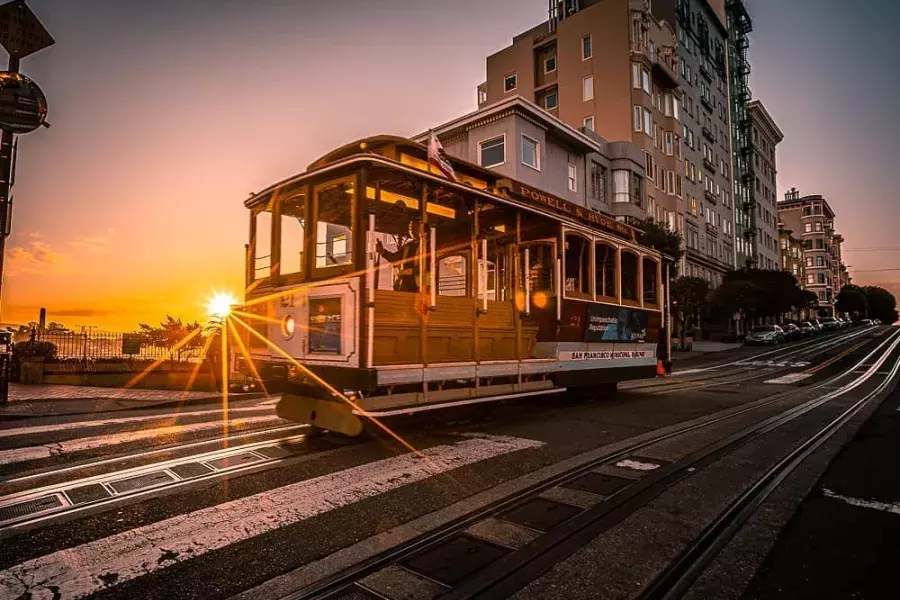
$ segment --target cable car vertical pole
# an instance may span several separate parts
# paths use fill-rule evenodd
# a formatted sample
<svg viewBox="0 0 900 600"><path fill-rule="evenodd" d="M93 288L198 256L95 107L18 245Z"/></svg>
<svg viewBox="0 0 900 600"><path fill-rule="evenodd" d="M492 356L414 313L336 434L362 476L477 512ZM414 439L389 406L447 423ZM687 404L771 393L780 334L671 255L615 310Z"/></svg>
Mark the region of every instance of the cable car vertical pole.
<svg viewBox="0 0 900 600"><path fill-rule="evenodd" d="M13 155L14 133L4 130L0 139L0 307L2 307L3 289L3 278L5 254L5 242L11 231L11 212L10 192L13 175ZM7 70L14 73L19 71L20 62L18 57L10 55Z"/></svg>
<svg viewBox="0 0 900 600"><path fill-rule="evenodd" d="M672 327L670 294L671 280L671 263L667 261L665 264L666 268L665 287L665 292L666 296L665 300L664 319L664 323L666 334L666 353L667 361L672 362L672 350L671 346L672 336L671 325Z"/></svg>

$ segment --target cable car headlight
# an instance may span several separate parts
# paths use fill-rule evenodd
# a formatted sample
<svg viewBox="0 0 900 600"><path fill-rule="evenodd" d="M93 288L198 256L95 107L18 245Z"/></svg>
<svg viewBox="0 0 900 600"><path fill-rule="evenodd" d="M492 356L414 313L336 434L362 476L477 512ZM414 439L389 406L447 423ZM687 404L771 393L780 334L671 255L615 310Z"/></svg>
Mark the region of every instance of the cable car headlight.
<svg viewBox="0 0 900 600"><path fill-rule="evenodd" d="M286 315L282 320L281 327L281 331L283 336L286 340L290 340L294 336L295 330L295 318L291 315Z"/></svg>

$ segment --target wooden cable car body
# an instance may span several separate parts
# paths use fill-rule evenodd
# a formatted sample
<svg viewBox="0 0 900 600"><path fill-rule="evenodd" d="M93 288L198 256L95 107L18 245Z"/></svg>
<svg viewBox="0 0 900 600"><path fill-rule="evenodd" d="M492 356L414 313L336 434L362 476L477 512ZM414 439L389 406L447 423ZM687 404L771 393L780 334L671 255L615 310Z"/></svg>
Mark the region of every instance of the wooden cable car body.
<svg viewBox="0 0 900 600"><path fill-rule="evenodd" d="M425 147L400 137L378 136L340 148L312 164L306 172L252 196L246 203L251 212L251 239L247 247L246 306L235 315L258 332L245 338L260 377L285 391L276 411L283 417L350 435L360 434L365 416L382 417L505 399L558 393L574 387L614 388L618 381L654 376L663 320L662 278L663 258L657 251L638 245L634 228L472 164L454 160L458 181L450 181L428 165Z"/></svg>

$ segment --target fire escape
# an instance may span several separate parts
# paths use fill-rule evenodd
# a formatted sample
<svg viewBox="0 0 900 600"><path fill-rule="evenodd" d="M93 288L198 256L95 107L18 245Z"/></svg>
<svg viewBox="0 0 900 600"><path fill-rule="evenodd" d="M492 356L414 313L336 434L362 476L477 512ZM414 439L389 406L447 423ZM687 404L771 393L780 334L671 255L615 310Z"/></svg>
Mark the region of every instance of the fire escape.
<svg viewBox="0 0 900 600"><path fill-rule="evenodd" d="M746 251L739 252L737 267L755 267L757 260L755 177L753 165L752 126L748 107L751 99L749 83L750 67L747 55L749 47L749 34L752 29L752 22L742 0L726 0L726 12L729 41L729 61L732 67L730 74L734 178L734 195L736 211L736 234L744 239Z"/></svg>

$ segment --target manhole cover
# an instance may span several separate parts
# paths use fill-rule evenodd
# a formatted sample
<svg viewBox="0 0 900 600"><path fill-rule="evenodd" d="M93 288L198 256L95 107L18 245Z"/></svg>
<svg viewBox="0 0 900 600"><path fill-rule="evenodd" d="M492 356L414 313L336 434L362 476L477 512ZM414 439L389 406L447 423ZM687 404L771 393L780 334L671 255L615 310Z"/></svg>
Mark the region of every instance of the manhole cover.
<svg viewBox="0 0 900 600"><path fill-rule="evenodd" d="M204 475L213 471L213 469L200 463L195 462L191 463L187 463L174 466L169 469L183 479L187 479Z"/></svg>
<svg viewBox="0 0 900 600"><path fill-rule="evenodd" d="M0 522L4 522L59 507L64 505L56 494L2 507L0 507Z"/></svg>
<svg viewBox="0 0 900 600"><path fill-rule="evenodd" d="M580 508L542 498L534 498L522 505L502 515L501 519L536 530L544 532L582 512Z"/></svg>
<svg viewBox="0 0 900 600"><path fill-rule="evenodd" d="M463 535L453 539L404 563L407 568L451 587L501 558L511 550L494 545L487 542Z"/></svg>
<svg viewBox="0 0 900 600"><path fill-rule="evenodd" d="M76 505L108 498L111 496L110 492L103 486L99 484L91 484L70 489L64 491L72 503Z"/></svg>
<svg viewBox="0 0 900 600"><path fill-rule="evenodd" d="M125 493L144 488L171 482L174 481L173 477L169 474L163 471L158 471L152 473L120 480L107 484L118 493Z"/></svg>
<svg viewBox="0 0 900 600"><path fill-rule="evenodd" d="M567 483L563 484L564 487L585 491L605 496L612 495L633 482L629 479L602 474L594 472L588 472Z"/></svg>
<svg viewBox="0 0 900 600"><path fill-rule="evenodd" d="M250 453L236 454L238 455L229 456L207 462L207 464L213 467L217 470L221 470L253 463L263 460L260 457Z"/></svg>

